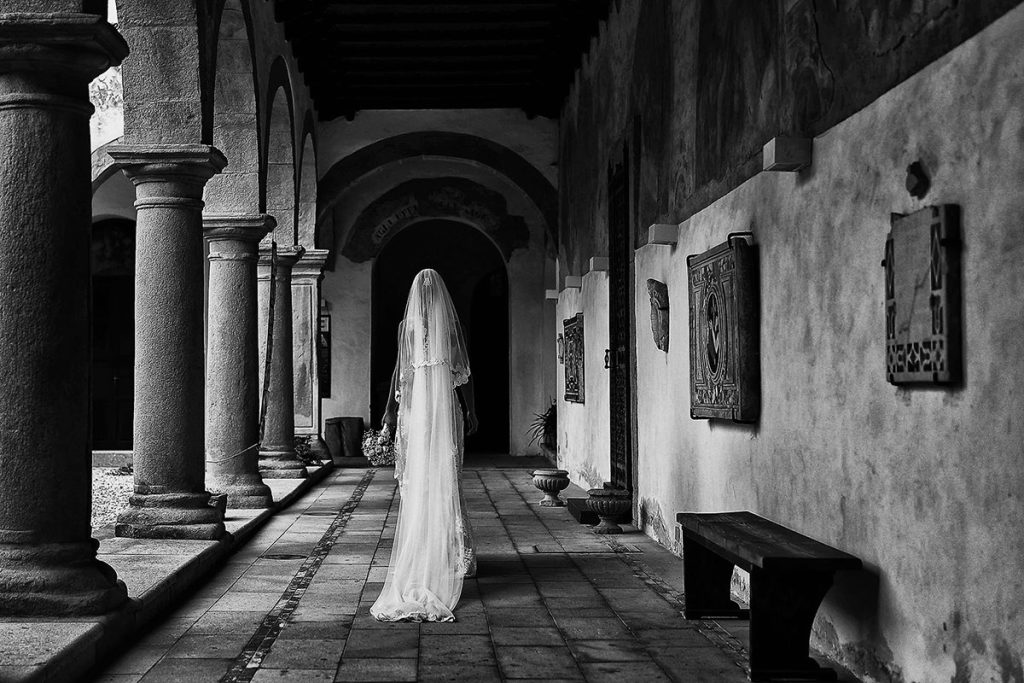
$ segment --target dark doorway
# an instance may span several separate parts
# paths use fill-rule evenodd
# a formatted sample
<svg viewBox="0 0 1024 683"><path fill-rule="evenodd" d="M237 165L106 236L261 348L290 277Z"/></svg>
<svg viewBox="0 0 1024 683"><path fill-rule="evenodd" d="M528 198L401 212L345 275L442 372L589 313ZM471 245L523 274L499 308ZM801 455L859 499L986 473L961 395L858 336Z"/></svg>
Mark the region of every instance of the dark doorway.
<svg viewBox="0 0 1024 683"><path fill-rule="evenodd" d="M427 220L404 229L388 242L377 258L374 266L372 291L371 374L371 418L375 426L381 422L397 351L396 331L403 315L409 288L415 275L424 268L433 268L441 274L452 297L465 332L476 393L476 404L480 427L478 433L466 441L466 453L507 453L509 445L509 365L508 284L506 266L496 247L478 230L458 222L445 220Z"/></svg>
<svg viewBox="0 0 1024 683"><path fill-rule="evenodd" d="M123 219L109 219L93 223L91 240L92 304L92 450L131 450L133 446L134 339L134 278L135 222Z"/></svg>
<svg viewBox="0 0 1024 683"><path fill-rule="evenodd" d="M610 387L611 479L613 485L632 490L631 425L631 409L630 364L632 310L630 294L632 241L629 223L629 177L626 152L623 158L609 167L608 177L609 207L609 280L610 308L609 351Z"/></svg>

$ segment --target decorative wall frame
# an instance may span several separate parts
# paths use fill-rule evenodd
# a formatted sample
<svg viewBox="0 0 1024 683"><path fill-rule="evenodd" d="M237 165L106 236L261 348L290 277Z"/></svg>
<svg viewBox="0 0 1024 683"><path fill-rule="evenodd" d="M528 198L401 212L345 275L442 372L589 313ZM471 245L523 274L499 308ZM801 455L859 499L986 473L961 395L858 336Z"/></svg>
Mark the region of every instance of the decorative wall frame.
<svg viewBox="0 0 1024 683"><path fill-rule="evenodd" d="M690 356L691 417L695 419L724 418L739 422L753 422L758 419L761 405L760 391L758 274L757 251L750 233L730 234L725 242L701 254L688 256Z"/></svg>
<svg viewBox="0 0 1024 683"><path fill-rule="evenodd" d="M885 270L886 380L893 384L915 383L954 384L961 381L961 327L959 206L948 204L928 207L907 215L893 214L891 228L886 240L883 264Z"/></svg>
<svg viewBox="0 0 1024 683"><path fill-rule="evenodd" d="M584 369L584 336L583 313L579 312L574 317L563 320L564 358L565 386L565 400L571 402L584 403L585 394Z"/></svg>

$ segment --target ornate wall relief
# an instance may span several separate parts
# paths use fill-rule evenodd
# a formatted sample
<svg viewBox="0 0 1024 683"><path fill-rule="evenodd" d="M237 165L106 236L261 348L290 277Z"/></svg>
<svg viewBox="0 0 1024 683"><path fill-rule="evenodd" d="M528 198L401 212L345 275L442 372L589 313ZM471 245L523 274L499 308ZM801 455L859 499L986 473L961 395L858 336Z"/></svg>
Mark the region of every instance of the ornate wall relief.
<svg viewBox="0 0 1024 683"><path fill-rule="evenodd" d="M654 341L658 349L667 352L669 347L669 302L667 285L654 279L648 279L647 283L651 304L651 325Z"/></svg>
<svg viewBox="0 0 1024 683"><path fill-rule="evenodd" d="M695 419L706 418L725 418L740 422L756 422L760 412L759 311L757 287L757 252L750 233L731 234L726 242L698 255L688 256L691 389L691 417Z"/></svg>
<svg viewBox="0 0 1024 683"><path fill-rule="evenodd" d="M584 403L584 338L583 313L579 312L573 317L563 321L565 388L565 401Z"/></svg>
<svg viewBox="0 0 1024 683"><path fill-rule="evenodd" d="M889 383L958 383L961 377L961 348L959 207L955 205L940 205L926 208L905 216L894 215L891 229L885 245L886 341L886 376Z"/></svg>

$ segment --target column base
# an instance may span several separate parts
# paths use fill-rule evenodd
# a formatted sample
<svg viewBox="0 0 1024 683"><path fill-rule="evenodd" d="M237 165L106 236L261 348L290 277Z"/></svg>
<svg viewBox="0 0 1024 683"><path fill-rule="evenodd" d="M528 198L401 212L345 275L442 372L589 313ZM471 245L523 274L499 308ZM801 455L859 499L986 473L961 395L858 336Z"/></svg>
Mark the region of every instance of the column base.
<svg viewBox="0 0 1024 683"><path fill-rule="evenodd" d="M0 544L0 613L12 616L78 616L108 613L122 606L128 599L127 589L109 565L96 559L97 541L91 540L79 543L57 543L37 545Z"/></svg>
<svg viewBox="0 0 1024 683"><path fill-rule="evenodd" d="M259 474L264 478L304 478L308 476L308 472L303 463L296 458L294 450L261 450L259 454Z"/></svg>
<svg viewBox="0 0 1024 683"><path fill-rule="evenodd" d="M227 498L227 507L237 509L253 509L270 507L274 502L270 488L262 482L261 477L257 474L227 475L217 475L207 474L207 486L211 493L218 494L225 494Z"/></svg>
<svg viewBox="0 0 1024 683"><path fill-rule="evenodd" d="M181 539L214 540L221 538L225 533L222 512L210 505L210 493L176 493L172 494L134 494L129 499L129 507L119 514L115 526L115 535L119 537L161 539Z"/></svg>

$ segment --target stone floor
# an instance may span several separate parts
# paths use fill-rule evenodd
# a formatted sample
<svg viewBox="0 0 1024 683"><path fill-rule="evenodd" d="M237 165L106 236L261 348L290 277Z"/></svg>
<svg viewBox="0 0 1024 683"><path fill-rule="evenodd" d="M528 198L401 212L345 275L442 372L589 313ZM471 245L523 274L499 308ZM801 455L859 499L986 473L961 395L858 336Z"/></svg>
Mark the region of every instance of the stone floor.
<svg viewBox="0 0 1024 683"><path fill-rule="evenodd" d="M745 681L741 623L731 634L714 621L687 621L681 617L680 561L635 530L615 538L599 536L575 522L564 508L542 508L526 467L467 466L463 480L477 540L479 577L466 581L455 624L378 623L368 613L385 577L398 509L395 483L390 469L342 469L264 526L226 566L155 629L143 635L131 649L96 675L96 681L399 681L430 680Z"/></svg>

